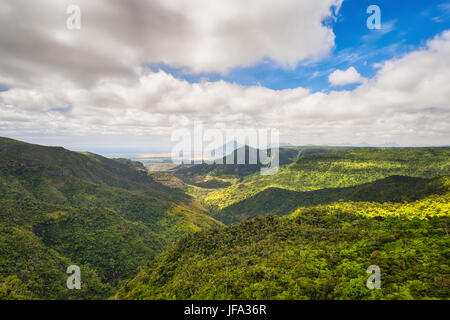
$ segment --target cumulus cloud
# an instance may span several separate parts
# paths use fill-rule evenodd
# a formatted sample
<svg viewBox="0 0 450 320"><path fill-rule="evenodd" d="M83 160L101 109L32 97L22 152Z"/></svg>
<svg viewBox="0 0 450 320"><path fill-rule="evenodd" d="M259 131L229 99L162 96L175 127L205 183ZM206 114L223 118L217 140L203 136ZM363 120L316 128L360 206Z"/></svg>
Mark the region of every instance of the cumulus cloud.
<svg viewBox="0 0 450 320"><path fill-rule="evenodd" d="M335 84L362 82L360 86L352 90L313 93L302 87L283 90L274 90L258 86L243 86L225 81L190 83L163 71L154 72L146 68L146 63L162 61L172 65L181 65L196 71L216 70L220 72L237 65L248 65L265 56L289 67L301 59L324 54L333 46L333 33L319 22L330 13L330 5L340 1L283 1L274 8L265 1L234 2L198 1L185 6L181 0L159 1L107 1L78 1L82 8L82 30L68 33L65 27L65 6L69 1L40 1L38 11L28 1L16 0L0 2L0 83L11 87L8 91L0 92L0 134L13 137L36 136L66 137L79 141L96 141L85 137L114 136L127 145L125 136L166 139L174 129L191 126L195 120L214 128L275 128L280 130L282 141L297 143L328 143L357 142L380 143L393 140L400 144L448 144L450 135L448 124L450 120L450 59L450 30L431 40L422 48L401 57L380 63L375 77L363 81L355 69L337 70L329 81ZM294 26L302 44L297 43L291 30ZM238 12L244 6L246 12Z"/></svg>
<svg viewBox="0 0 450 320"><path fill-rule="evenodd" d="M449 143L450 93L448 86L450 79L450 30L428 42L426 47L408 54L401 58L387 61L381 64L376 76L353 90L312 93L304 88L276 90L255 86L247 87L223 81L192 83L177 78L165 72L143 72L135 84L124 81L104 81L91 88L84 88L74 85L61 86L54 83L46 83L32 91L16 88L0 93L0 123L3 132L46 132L50 134L76 134L80 135L99 134L169 135L172 129L190 125L197 120L204 121L207 126L221 128L245 128L252 127L279 128L286 139L299 143L320 143L359 142L380 143L391 141L406 144L416 143L439 144Z"/></svg>
<svg viewBox="0 0 450 320"><path fill-rule="evenodd" d="M364 81L364 79L357 71L354 67L350 67L346 70L335 70L334 72L329 75L328 79L331 85L336 86L341 86L349 84L360 83Z"/></svg>
<svg viewBox="0 0 450 320"><path fill-rule="evenodd" d="M12 86L39 83L43 75L53 81L72 81L87 87L106 78L119 77L133 81L139 77L140 65L148 63L163 63L173 66L184 67L193 72L214 72L225 73L233 67L253 65L262 59L270 59L286 68L293 67L300 61L326 55L334 45L334 34L331 28L322 24L323 20L331 17L343 0L280 0L275 6L272 0L222 0L218 1L202 0L189 1L183 0L105 0L101 1L81 0L42 0L35 2L24 0L3 0L0 6L0 78L0 84ZM77 4L81 10L81 30L69 31L66 27L66 9L69 4Z"/></svg>

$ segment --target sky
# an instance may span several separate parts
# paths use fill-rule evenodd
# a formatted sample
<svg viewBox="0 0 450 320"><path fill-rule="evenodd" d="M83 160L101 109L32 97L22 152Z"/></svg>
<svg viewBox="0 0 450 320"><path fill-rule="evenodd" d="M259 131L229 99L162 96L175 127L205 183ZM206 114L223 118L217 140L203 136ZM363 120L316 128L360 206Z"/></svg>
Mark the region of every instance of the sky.
<svg viewBox="0 0 450 320"><path fill-rule="evenodd" d="M0 135L39 144L60 145L73 150L86 150L103 154L116 153L167 152L175 142L170 139L176 129L191 128L198 122L211 129L279 129L281 142L299 145L388 145L413 146L450 144L450 5L447 1L283 0L214 0L97 0L41 0L32 2L25 0L2 0L0 4ZM366 11L371 4L380 7L380 29L369 29L366 22L372 14ZM68 7L75 4L80 10L80 28L68 29L68 21L75 21Z"/></svg>

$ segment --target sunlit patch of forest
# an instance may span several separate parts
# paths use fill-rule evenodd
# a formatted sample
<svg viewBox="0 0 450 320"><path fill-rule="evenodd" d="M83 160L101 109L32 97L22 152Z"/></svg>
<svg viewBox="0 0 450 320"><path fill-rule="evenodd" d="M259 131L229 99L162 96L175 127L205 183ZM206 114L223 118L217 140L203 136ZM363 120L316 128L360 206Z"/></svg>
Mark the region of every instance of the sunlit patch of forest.
<svg viewBox="0 0 450 320"><path fill-rule="evenodd" d="M341 202L313 207L300 208L290 215L283 217L270 216L247 220L229 227L196 233L183 239L162 254L135 278L124 286L115 297L122 299L447 299L450 284L449 249L449 193L403 204ZM366 286L367 275L366 270L371 265L378 265L381 270L382 285L380 290L368 290Z"/></svg>

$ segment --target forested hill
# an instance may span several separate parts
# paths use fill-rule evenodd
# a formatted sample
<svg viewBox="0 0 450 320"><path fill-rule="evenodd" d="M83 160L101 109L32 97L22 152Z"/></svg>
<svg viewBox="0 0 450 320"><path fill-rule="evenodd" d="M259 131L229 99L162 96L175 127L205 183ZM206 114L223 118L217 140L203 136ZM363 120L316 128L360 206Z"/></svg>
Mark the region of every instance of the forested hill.
<svg viewBox="0 0 450 320"><path fill-rule="evenodd" d="M108 159L96 154L74 152L58 147L44 147L0 137L0 299L101 299L110 297L129 299L437 299L448 298L450 279L448 248L450 148L383 148L291 147L283 149L283 165L276 175L260 176L253 167L236 167L196 165L175 172L178 178L167 172L151 176L141 163L123 159ZM369 264L381 267L383 283L381 290L369 290L364 286ZM82 290L66 289L67 267L74 264L82 268ZM163 185L156 180L163 181L174 188Z"/></svg>
<svg viewBox="0 0 450 320"><path fill-rule="evenodd" d="M182 199L187 197L181 192L177 192L154 181L148 176L146 171L142 164L121 159L110 159L91 153L72 152L61 147L48 147L31 144L7 138L0 138L0 168L4 168L18 171L33 171L38 172L49 178L70 176L88 182L135 191L162 199Z"/></svg>
<svg viewBox="0 0 450 320"><path fill-rule="evenodd" d="M231 185L229 182L225 182L220 178L237 178L241 181L251 174L258 174L263 166L260 161L260 153L265 152L269 157L271 153L271 149L262 151L248 146L242 146L223 157L219 163L215 162L211 164L204 163L191 165L183 164L173 169L173 174L188 184L206 188L220 188ZM285 166L294 162L305 156L318 153L339 152L359 149L355 147L339 147L317 146L284 146L278 148L278 162L279 166ZM239 153L245 155L245 164L238 164L237 158ZM250 153L256 154L257 164L250 164Z"/></svg>
<svg viewBox="0 0 450 320"><path fill-rule="evenodd" d="M229 227L197 233L185 238L167 250L134 279L123 286L116 295L116 299L435 299L448 299L450 276L448 249L450 242L448 232L450 220L449 193L442 195L433 195L412 203L384 204L364 202L342 202L321 206L301 208L290 216L282 217L267 216L247 220ZM381 273L381 290L370 290L365 286L368 276L366 269L372 265L379 266Z"/></svg>
<svg viewBox="0 0 450 320"><path fill-rule="evenodd" d="M215 218L227 224L233 223L246 219L269 214L276 215L284 215L290 213L300 206L310 206L329 203L339 201L348 201L395 202L414 201L433 194L444 194L449 190L450 184L449 176L430 179L417 178L402 176L390 176L390 177L372 182L345 188L327 188L314 191L301 192L277 188L267 188L254 196L233 204L225 208L214 215Z"/></svg>
<svg viewBox="0 0 450 320"><path fill-rule="evenodd" d="M184 238L166 250L115 295L116 299L449 299L450 271L448 264L450 209L449 198L450 148L340 148L333 149L317 147L301 153L296 161L280 168L277 174L270 176L251 174L225 188L191 188L203 204L211 209L214 216L231 225L225 228L200 232ZM367 268L372 265L379 266L381 271L381 290L369 290L366 286ZM280 217L266 214L288 215Z"/></svg>
<svg viewBox="0 0 450 320"><path fill-rule="evenodd" d="M46 147L29 144L5 138L0 138L0 271L0 298L10 298L16 295L31 298L105 298L111 295L118 283L133 276L139 268L161 251L171 242L193 232L223 225L207 215L205 210L190 197L181 191L164 186L149 177L144 167L135 162L108 159L95 154L74 152L58 147ZM87 270L86 280L96 285L78 293L65 288L66 269L68 261Z"/></svg>
<svg viewBox="0 0 450 320"><path fill-rule="evenodd" d="M359 185L397 175L422 178L434 178L450 174L450 147L398 148L355 148L331 149L325 148L322 153L318 147L311 152L303 153L296 162L281 167L275 175L264 176L257 174L253 174L240 181L225 188L210 191L204 194L200 193L202 204L212 210L217 211L243 200L249 198L270 187L304 192L330 188L341 188Z"/></svg>

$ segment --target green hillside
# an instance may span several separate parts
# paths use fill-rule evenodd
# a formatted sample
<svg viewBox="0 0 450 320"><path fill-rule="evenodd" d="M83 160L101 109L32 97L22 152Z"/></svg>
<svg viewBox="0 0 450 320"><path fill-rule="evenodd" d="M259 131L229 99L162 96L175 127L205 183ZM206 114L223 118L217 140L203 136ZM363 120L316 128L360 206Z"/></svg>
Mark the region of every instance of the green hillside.
<svg viewBox="0 0 450 320"><path fill-rule="evenodd" d="M163 249L167 243L164 239L141 223L132 222L123 218L115 212L105 208L80 209L71 207L31 201L0 200L0 223L1 229L0 236L5 239L9 237L8 232L19 233L23 236L14 239L14 250L18 251L33 247L40 248L43 257L39 258L39 253L31 250L19 255L10 255L10 249L6 243L0 250L0 260L5 264L0 277L0 282L10 276L16 276L23 282L25 277L37 277L38 274L29 275L17 269L22 259L29 262L42 259L55 260L54 255L59 258L58 267L52 266L47 267L60 278L66 279L65 270L70 264L61 267L62 261L69 261L81 267L83 274L85 270L92 270L98 282L109 289L103 291L103 295L97 295L97 298L105 298L112 293L113 288L122 280L129 278L135 274L139 266L143 265ZM59 282L51 285L61 287L49 295L43 296L36 293L46 288L30 288L29 290L39 298L47 297L61 299L67 296L65 282ZM36 259L29 255L37 255ZM37 281L43 285L48 284Z"/></svg>
<svg viewBox="0 0 450 320"><path fill-rule="evenodd" d="M26 174L26 178L62 178L69 177L81 179L84 182L88 182L115 187L153 196L160 199L165 199L178 200L186 198L186 195L181 192L168 188L154 181L147 174L142 168L134 162L129 162L118 159L109 159L96 154L73 152L60 147L49 147L30 144L11 139L0 137L0 168L3 172L11 173L18 177Z"/></svg>
<svg viewBox="0 0 450 320"><path fill-rule="evenodd" d="M434 148L359 148L339 151L310 153L300 157L296 162L286 166L282 166L277 174L266 176L255 174L248 176L241 182L222 189L210 190L206 193L199 193L202 204L214 211L220 210L232 204L253 196L267 188L278 188L296 191L310 191L328 188L339 188L353 186L397 175L426 178L433 178L450 174L450 147Z"/></svg>
<svg viewBox="0 0 450 320"><path fill-rule="evenodd" d="M299 209L289 217L275 217L271 216L248 220L225 228L197 233L183 239L162 254L133 280L124 285L116 295L115 299L447 299L450 282L448 225L450 221L449 193L442 195L435 195L415 202L403 204L384 204L344 202L322 206ZM368 276L366 270L371 264L381 267L381 290L368 290L365 283Z"/></svg>
<svg viewBox="0 0 450 320"><path fill-rule="evenodd" d="M186 237L164 251L131 281L125 284L115 296L116 299L447 299L450 282L448 225L450 221L449 192L450 148L313 148L300 152L296 162L281 167L279 173L271 176L249 175L225 188L213 188L190 187L190 192L199 197L204 205L210 208L213 216L227 224L249 219L225 228L200 232ZM365 288L366 268L371 265L380 266L382 273L382 289L372 291ZM272 214L289 216L275 218Z"/></svg>
<svg viewBox="0 0 450 320"><path fill-rule="evenodd" d="M74 261L63 256L56 251L44 245L40 239L31 232L18 227L0 225L0 268L1 272L0 279L0 300L47 299L101 299L112 293L112 288L100 280L94 269L78 263L82 271L82 285L81 290L68 290L66 286L67 275L65 272L68 266L75 264Z"/></svg>
<svg viewBox="0 0 450 320"><path fill-rule="evenodd" d="M93 154L82 154L55 147L42 147L0 137L0 217L1 237L6 236L7 232L21 233L14 246L29 247L29 243L41 248L49 268L55 273L54 279L66 279L65 268L60 268L62 261L68 261L91 270L99 283L99 291L86 291L84 298L108 297L120 282L133 276L140 266L144 265L171 242L187 234L207 228L217 227L223 225L205 214L205 210L189 196L177 189L167 187L155 181L139 163L119 159L113 160ZM3 246L0 252L0 261L7 263L0 274L0 287L4 286L7 293L10 286L24 286L24 292L34 298L69 298L64 282L58 284L63 286L50 295L40 294L47 284L40 281L33 285L27 278L38 276L17 271L13 266L19 262L8 257L9 249ZM29 261L33 258L26 255L20 258Z"/></svg>
<svg viewBox="0 0 450 320"><path fill-rule="evenodd" d="M267 188L254 196L233 204L225 208L214 215L215 218L227 224L233 223L246 219L269 214L276 215L282 215L290 213L297 208L301 206L310 206L329 203L339 201L357 201L386 202L395 202L414 201L433 194L443 194L449 190L450 186L449 176L431 179L416 178L401 176L392 176L387 178L364 184L343 188L328 188L312 191L301 192L277 188Z"/></svg>
<svg viewBox="0 0 450 320"><path fill-rule="evenodd" d="M447 299L450 285L449 253L450 243L448 236L450 148L280 147L281 168L277 174L265 177L259 174L260 165L192 165L179 167L174 173L149 173L141 163L125 159L108 159L96 154L74 152L58 147L44 147L0 137L0 299L103 299L111 297L118 299ZM382 270L382 289L371 291L365 287L366 267L377 264ZM80 266L82 273L82 290L66 289L66 268L73 264Z"/></svg>

